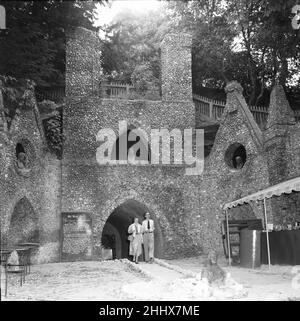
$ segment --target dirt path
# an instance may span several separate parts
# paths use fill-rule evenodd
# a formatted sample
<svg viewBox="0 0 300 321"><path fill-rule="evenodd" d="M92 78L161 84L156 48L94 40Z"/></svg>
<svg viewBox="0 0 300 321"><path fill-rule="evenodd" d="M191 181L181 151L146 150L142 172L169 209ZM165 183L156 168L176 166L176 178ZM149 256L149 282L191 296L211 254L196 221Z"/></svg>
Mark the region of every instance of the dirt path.
<svg viewBox="0 0 300 321"><path fill-rule="evenodd" d="M144 270L151 274L154 278L158 280L162 280L165 282L169 282L179 278L181 278L185 276L183 274L160 265L155 263L151 264L143 262L141 262L140 264L139 262L139 267Z"/></svg>

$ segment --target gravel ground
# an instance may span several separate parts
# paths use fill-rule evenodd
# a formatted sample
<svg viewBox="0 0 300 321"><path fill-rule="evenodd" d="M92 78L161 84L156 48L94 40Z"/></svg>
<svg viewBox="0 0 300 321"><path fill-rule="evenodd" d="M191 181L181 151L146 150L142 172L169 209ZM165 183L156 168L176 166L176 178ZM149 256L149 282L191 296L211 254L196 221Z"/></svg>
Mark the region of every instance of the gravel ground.
<svg viewBox="0 0 300 321"><path fill-rule="evenodd" d="M28 301L26 300L41 301L45 300L49 301L56 300L62 301L67 300L75 301L80 300L111 300L115 301L128 299L120 291L121 285L149 279L146 276L130 268L130 266L119 261L104 261L102 262L85 262L59 263L38 265L32 266L31 274L26 277L26 282L21 288L19 285L19 278L13 275L9 277L8 295L6 299L1 290L2 300L9 300ZM4 289L2 276L1 281L1 289Z"/></svg>
<svg viewBox="0 0 300 321"><path fill-rule="evenodd" d="M128 300L265 300L300 300L300 276L298 282L298 289L292 287L292 280L296 276L295 272L300 273L300 266L295 267L287 266L271 266L271 270L266 266L254 270L237 267L228 267L225 260L218 262L231 276L227 285L222 288L213 288L197 277L204 265L205 259L201 257L195 257L176 260L161 260L154 264L141 263L137 265L125 260L94 262L79 262L46 264L33 266L31 274L27 276L25 284L20 288L17 276L10 276L7 299L2 295L1 300L39 301L66 300L76 301L81 300L109 301ZM4 289L3 280L1 280L1 289Z"/></svg>

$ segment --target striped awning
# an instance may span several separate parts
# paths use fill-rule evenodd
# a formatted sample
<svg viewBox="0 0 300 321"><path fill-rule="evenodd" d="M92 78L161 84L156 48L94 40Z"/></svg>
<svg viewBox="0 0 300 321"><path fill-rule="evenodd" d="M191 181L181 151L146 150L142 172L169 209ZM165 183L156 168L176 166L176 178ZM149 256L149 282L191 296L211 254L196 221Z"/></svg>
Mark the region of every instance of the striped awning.
<svg viewBox="0 0 300 321"><path fill-rule="evenodd" d="M284 193L288 194L293 192L294 191L300 192L300 177L295 178L276 184L265 189L239 199L225 204L223 207L224 210L227 209L234 207L241 204L248 203L251 201L263 200L265 198L270 198L273 196L279 196Z"/></svg>

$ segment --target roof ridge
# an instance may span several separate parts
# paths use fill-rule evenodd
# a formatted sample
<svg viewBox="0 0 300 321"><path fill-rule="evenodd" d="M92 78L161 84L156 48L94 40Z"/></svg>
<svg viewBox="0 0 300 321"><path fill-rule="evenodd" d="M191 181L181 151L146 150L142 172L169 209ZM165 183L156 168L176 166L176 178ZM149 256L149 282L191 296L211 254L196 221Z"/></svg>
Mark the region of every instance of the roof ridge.
<svg viewBox="0 0 300 321"><path fill-rule="evenodd" d="M241 113L244 119L245 119L245 123L249 130L251 135L256 143L261 147L263 146L263 137L262 132L255 120L253 115L250 110L247 104L243 95L242 96L243 89L241 85L236 81L231 81L226 85L225 90L228 97L228 93L234 93L234 95L237 99L238 101L237 108ZM228 109L230 108L228 103L228 99L227 98L225 109L223 114L224 116L222 122L228 113Z"/></svg>

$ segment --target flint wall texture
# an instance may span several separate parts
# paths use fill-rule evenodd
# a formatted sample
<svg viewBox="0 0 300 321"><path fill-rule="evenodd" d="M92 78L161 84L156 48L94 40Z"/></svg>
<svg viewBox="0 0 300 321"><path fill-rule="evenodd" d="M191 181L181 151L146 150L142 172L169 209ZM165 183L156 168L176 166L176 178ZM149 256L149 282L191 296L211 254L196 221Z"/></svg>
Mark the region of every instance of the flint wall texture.
<svg viewBox="0 0 300 321"><path fill-rule="evenodd" d="M101 64L100 49L99 42L94 32L83 28L68 29L66 40L67 42L66 51L66 95L91 95L99 90L98 86L101 73L100 62Z"/></svg>
<svg viewBox="0 0 300 321"><path fill-rule="evenodd" d="M206 252L212 248L222 251L220 225L224 217L222 206L226 203L269 186L281 172L284 179L299 174L299 156L298 127L293 123L288 129L283 126L284 133L271 153L265 143L268 132L264 133L258 127L243 97L241 86L234 82L227 86L227 102L226 109L211 152L205 163L203 175L191 177L184 175L185 166L167 165L132 166L100 166L96 160L96 152L99 145L95 137L100 129L111 128L118 134L118 121L126 120L130 128L143 128L149 136L151 128L183 129L195 126L195 111L191 101L192 93L191 89L190 46L190 37L169 35L162 43L162 101L131 101L72 95L68 97L68 103L65 111L64 131L66 136L63 166L63 211L86 211L92 215L94 223L94 247L96 256L100 256L101 238L102 229L107 219L114 209L128 199L134 199L146 205L157 220L162 236L163 248L161 257L173 257ZM247 157L246 162L242 169L236 169L229 166L225 158L228 149L233 143L238 143L245 147ZM263 217L262 204L258 203L232 209L229 214L234 219ZM298 194L290 196L285 208L295 217L298 202ZM281 88L275 88L275 97L282 97L269 107L274 110L273 114L282 115L278 108L283 105L284 98L279 92ZM267 205L271 220L275 222L282 216L270 201ZM274 161L270 161L270 155L276 155ZM276 119L271 114L270 119ZM293 203L294 197L297 201Z"/></svg>
<svg viewBox="0 0 300 321"><path fill-rule="evenodd" d="M23 112L16 116L8 133L1 116L0 137L0 173L1 189L0 200L1 222L1 240L38 240L41 246L33 258L35 262L54 262L59 260L61 243L61 213L87 212L92 219L92 242L94 259L101 259L101 237L105 223L114 210L128 200L135 200L146 206L156 221L158 237L161 243L159 256L167 258L194 255L216 249L222 253L220 224L224 217L222 206L226 203L280 182L300 175L300 125L295 123L282 88L276 85L272 93L268 125L264 133L259 129L243 98L241 86L235 82L227 84L227 104L210 154L205 160L204 173L198 176L185 176L186 165L147 165L143 166L125 165L100 165L95 157L101 142L96 140L99 130L109 128L114 130L117 138L119 121L127 121L129 128L142 128L150 138L151 129L195 128L195 110L191 97L191 71L190 38L183 36L168 36L162 46L162 101L102 99L98 98L96 85L100 76L98 41L93 33L81 28L71 32L67 41L66 106L64 110L63 132L65 137L62 163L48 153L43 135L38 128L33 111ZM299 219L299 192L266 201L270 222L286 224ZM231 219L262 218L262 203L254 203L229 210ZM16 144L22 141L31 161L31 172L22 176L16 165ZM237 143L245 147L247 160L241 169L233 168L228 160L228 150ZM25 226L23 232L20 225Z"/></svg>
<svg viewBox="0 0 300 321"><path fill-rule="evenodd" d="M1 185L0 201L1 221L1 242L7 242L10 246L21 242L25 242L32 241L40 243L40 249L37 251L32 259L35 263L41 263L59 260L59 222L60 211L59 207L60 191L60 166L59 161L54 160L54 165L49 167L46 158L44 139L39 131L34 113L32 110L19 112L14 119L9 132L0 131L1 163L1 173L0 177ZM18 143L22 143L29 160L29 167L30 171L24 173L17 167L16 146Z"/></svg>
<svg viewBox="0 0 300 321"><path fill-rule="evenodd" d="M109 128L113 129L118 137L118 131L119 121L127 121L129 128L140 128L146 131L149 139L151 129L194 128L194 106L191 99L191 85L190 50L186 39L184 43L177 43L175 38L171 37L164 46L162 54L163 64L163 86L165 94L164 101L131 101L111 99L101 99L97 97L81 97L71 89L67 92L75 93L67 96L67 106L64 112L64 133L66 138L64 146L63 172L62 207L63 212L78 211L89 212L93 219L94 251L96 258L100 256L102 230L107 219L114 209L129 199L134 199L147 206L158 222L158 231L163 241L163 250L160 256L169 257L194 254L201 251L201 247L193 242L188 230L186 221L187 211L196 211L195 207L190 207L191 200L197 203L197 179L185 176L185 165L115 166L99 165L96 160L96 153L100 143L95 139L100 129ZM85 62L78 65L74 59L77 70L81 74L85 72ZM73 65L72 57L77 56L71 52L69 66ZM73 83L69 82L67 76L67 87L74 88ZM70 50L78 50L71 45Z"/></svg>
<svg viewBox="0 0 300 321"><path fill-rule="evenodd" d="M192 100L192 92L191 55L192 36L188 34L169 34L163 39L161 46L161 64L162 86L162 99L164 100L181 101Z"/></svg>
<svg viewBox="0 0 300 321"><path fill-rule="evenodd" d="M266 130L264 134L265 142L264 146L268 161L269 181L271 185L279 183L289 178L293 178L300 175L300 130L299 124L296 124L293 114L285 95L283 88L280 86L275 86L271 94L269 117ZM285 194L279 197L275 197L268 201L271 206L274 220L274 224L292 224L296 221L300 221L300 193L294 193L290 194Z"/></svg>

